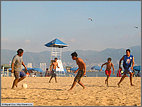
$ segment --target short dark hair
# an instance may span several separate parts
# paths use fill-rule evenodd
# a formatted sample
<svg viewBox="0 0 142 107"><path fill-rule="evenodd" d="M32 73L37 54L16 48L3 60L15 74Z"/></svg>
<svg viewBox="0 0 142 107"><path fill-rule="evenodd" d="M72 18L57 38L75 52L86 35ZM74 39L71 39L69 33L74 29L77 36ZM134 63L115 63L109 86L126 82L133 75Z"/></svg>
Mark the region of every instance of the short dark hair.
<svg viewBox="0 0 142 107"><path fill-rule="evenodd" d="M126 53L128 50L130 53L130 49L126 49Z"/></svg>
<svg viewBox="0 0 142 107"><path fill-rule="evenodd" d="M48 68L45 69L48 70Z"/></svg>
<svg viewBox="0 0 142 107"><path fill-rule="evenodd" d="M20 54L24 52L24 50L22 49L18 49L17 52L17 54Z"/></svg>
<svg viewBox="0 0 142 107"><path fill-rule="evenodd" d="M110 57L106 60L111 61L112 59Z"/></svg>
<svg viewBox="0 0 142 107"><path fill-rule="evenodd" d="M53 59L57 59L59 58L55 58Z"/></svg>
<svg viewBox="0 0 142 107"><path fill-rule="evenodd" d="M79 55L75 52L74 51L71 55L73 58L75 56L76 57Z"/></svg>

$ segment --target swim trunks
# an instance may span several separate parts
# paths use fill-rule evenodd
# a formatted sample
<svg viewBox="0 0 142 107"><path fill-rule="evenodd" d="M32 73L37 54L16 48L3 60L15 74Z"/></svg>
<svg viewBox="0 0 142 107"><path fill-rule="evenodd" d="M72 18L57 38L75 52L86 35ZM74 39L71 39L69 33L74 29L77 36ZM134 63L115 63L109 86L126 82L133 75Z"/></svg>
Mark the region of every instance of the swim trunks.
<svg viewBox="0 0 142 107"><path fill-rule="evenodd" d="M83 77L84 73L84 71L83 70L79 70L74 80L77 82L80 82L81 77Z"/></svg>
<svg viewBox="0 0 142 107"><path fill-rule="evenodd" d="M105 74L110 76L111 74L111 69L110 71L106 70L105 69Z"/></svg>

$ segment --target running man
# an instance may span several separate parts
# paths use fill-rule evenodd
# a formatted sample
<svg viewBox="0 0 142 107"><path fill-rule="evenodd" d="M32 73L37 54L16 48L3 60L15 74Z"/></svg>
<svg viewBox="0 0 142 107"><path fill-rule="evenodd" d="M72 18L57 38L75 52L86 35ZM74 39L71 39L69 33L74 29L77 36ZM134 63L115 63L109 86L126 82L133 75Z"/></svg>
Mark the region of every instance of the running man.
<svg viewBox="0 0 142 107"><path fill-rule="evenodd" d="M82 82L80 81L82 76L83 77L84 75L86 75L86 65L82 59L77 57L78 56L77 53L75 52L71 54L73 60L75 60L79 68L74 73L77 73L76 77L74 78L74 81L71 88L69 89L69 91L72 90L74 86L76 85L76 83L80 84L83 87L83 89L85 89L85 87ZM78 72L78 73L77 72Z"/></svg>
<svg viewBox="0 0 142 107"><path fill-rule="evenodd" d="M106 68L105 73L107 77L105 81L105 85L106 83L108 87L108 80L111 74L111 66L113 69L113 73L115 76L114 70L114 66L112 62L111 63L111 58L108 58L106 63L102 64L100 72L101 70L102 72L102 68L105 64L106 66Z"/></svg>
<svg viewBox="0 0 142 107"><path fill-rule="evenodd" d="M130 75L130 82L131 86L134 86L132 83L133 71L132 73L134 64L134 58L130 53L130 49L127 49L126 51L126 55L125 55L120 59L119 64L119 68L122 69L121 66L121 62L123 59L123 65L124 71L123 75L124 74L121 78L118 84L118 87L120 87L120 84L124 79L127 75L125 75L129 73ZM131 66L132 63L132 68Z"/></svg>
<svg viewBox="0 0 142 107"><path fill-rule="evenodd" d="M51 77L49 81L49 84L54 76L55 77L55 81L57 84L56 73L56 67L58 67L59 68L57 60L57 59L56 57L50 66L51 73Z"/></svg>
<svg viewBox="0 0 142 107"><path fill-rule="evenodd" d="M18 54L14 56L12 60L12 65L11 63L12 71L10 72L14 73L15 79L13 82L12 90L13 88L14 90L15 85L17 87L18 82L19 82L25 78L26 78L26 75L24 71L22 71L22 64L24 66L26 71L27 71L27 69L23 61L23 57L22 57L24 52L23 49L18 49L17 53Z"/></svg>

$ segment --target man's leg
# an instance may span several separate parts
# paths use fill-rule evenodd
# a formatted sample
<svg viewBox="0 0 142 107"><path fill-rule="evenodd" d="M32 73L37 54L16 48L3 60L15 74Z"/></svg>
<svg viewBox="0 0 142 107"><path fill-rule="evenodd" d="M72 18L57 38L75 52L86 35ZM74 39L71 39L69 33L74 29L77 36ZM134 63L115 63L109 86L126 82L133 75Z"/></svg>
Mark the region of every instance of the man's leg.
<svg viewBox="0 0 142 107"><path fill-rule="evenodd" d="M19 79L18 78L15 78L15 80L13 82L12 88L13 90L15 85L17 88L17 84Z"/></svg>
<svg viewBox="0 0 142 107"><path fill-rule="evenodd" d="M126 74L124 74L121 78L118 84L117 84L120 88L120 83L123 81L126 76Z"/></svg>
<svg viewBox="0 0 142 107"><path fill-rule="evenodd" d="M76 84L76 83L75 79L74 81L71 88L70 87L69 91L73 89L73 88Z"/></svg>
<svg viewBox="0 0 142 107"><path fill-rule="evenodd" d="M131 86L135 86L132 84L132 79L133 75L134 74L130 73L130 82Z"/></svg>
<svg viewBox="0 0 142 107"><path fill-rule="evenodd" d="M52 78L54 77L52 75L49 81L50 84Z"/></svg>
<svg viewBox="0 0 142 107"><path fill-rule="evenodd" d="M22 77L17 81L20 82L21 81L25 78L27 77L25 76L23 77Z"/></svg>
<svg viewBox="0 0 142 107"><path fill-rule="evenodd" d="M77 82L83 87L84 90L85 88L85 87L81 81Z"/></svg>
<svg viewBox="0 0 142 107"><path fill-rule="evenodd" d="M55 81L57 84L57 80L55 75Z"/></svg>
<svg viewBox="0 0 142 107"><path fill-rule="evenodd" d="M108 87L108 83L109 75L107 75L107 77L105 81L105 82L107 85Z"/></svg>

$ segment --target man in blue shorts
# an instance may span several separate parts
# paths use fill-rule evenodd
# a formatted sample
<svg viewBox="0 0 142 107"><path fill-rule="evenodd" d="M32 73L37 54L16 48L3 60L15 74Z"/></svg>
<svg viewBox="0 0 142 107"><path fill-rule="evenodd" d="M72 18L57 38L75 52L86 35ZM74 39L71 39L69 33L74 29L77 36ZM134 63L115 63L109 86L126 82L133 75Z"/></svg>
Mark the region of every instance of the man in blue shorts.
<svg viewBox="0 0 142 107"><path fill-rule="evenodd" d="M119 68L122 69L121 66L121 62L123 59L123 65L124 71L123 75L124 74L121 78L121 79L118 84L118 87L120 87L120 83L123 81L126 76L126 74L130 74L130 82L131 86L134 86L132 83L133 71L132 73L134 64L134 58L130 53L130 49L127 49L126 51L126 55L125 55L120 59L119 64ZM131 65L132 65L132 66L131 67Z"/></svg>
<svg viewBox="0 0 142 107"><path fill-rule="evenodd" d="M22 57L24 52L23 49L18 49L17 53L18 54L13 57L11 67L12 65L12 71L10 72L14 73L15 79L13 82L12 90L13 88L14 90L15 85L17 87L18 82L19 82L25 78L26 76L25 72L23 71L22 70L22 64L24 66L26 71L27 71L27 69L23 61L23 57Z"/></svg>

